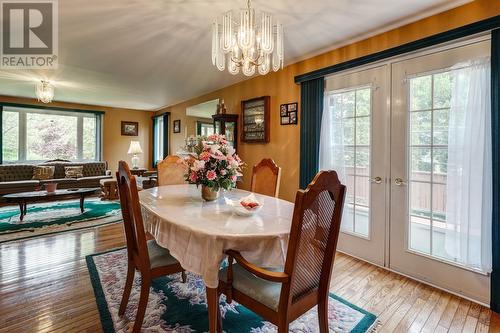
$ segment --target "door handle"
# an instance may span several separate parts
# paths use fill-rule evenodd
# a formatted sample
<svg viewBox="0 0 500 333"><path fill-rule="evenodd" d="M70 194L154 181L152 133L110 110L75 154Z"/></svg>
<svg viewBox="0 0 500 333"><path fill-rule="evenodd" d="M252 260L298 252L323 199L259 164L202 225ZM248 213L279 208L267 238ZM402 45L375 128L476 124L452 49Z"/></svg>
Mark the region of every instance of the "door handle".
<svg viewBox="0 0 500 333"><path fill-rule="evenodd" d="M377 176L373 178L371 178L371 182L377 184L381 184L382 182L382 178L378 176Z"/></svg>
<svg viewBox="0 0 500 333"><path fill-rule="evenodd" d="M407 185L407 182L403 181L403 179L398 177L399 178L395 178L394 183L394 184L398 186L402 186Z"/></svg>

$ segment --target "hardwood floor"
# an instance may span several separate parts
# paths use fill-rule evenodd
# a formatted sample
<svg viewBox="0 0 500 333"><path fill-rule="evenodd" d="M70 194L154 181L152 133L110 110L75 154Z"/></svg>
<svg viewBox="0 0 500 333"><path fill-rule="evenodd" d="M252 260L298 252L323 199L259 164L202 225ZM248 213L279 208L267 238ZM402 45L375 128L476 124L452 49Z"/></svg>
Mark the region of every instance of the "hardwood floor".
<svg viewBox="0 0 500 333"><path fill-rule="evenodd" d="M85 262L86 255L111 249L125 245L121 224L115 224L96 228L40 237L8 243L0 244L0 332L102 332L96 305ZM353 303L378 315L382 323L379 332L500 332L500 316L492 313L486 308L466 300L342 254L337 254L333 276L332 291Z"/></svg>

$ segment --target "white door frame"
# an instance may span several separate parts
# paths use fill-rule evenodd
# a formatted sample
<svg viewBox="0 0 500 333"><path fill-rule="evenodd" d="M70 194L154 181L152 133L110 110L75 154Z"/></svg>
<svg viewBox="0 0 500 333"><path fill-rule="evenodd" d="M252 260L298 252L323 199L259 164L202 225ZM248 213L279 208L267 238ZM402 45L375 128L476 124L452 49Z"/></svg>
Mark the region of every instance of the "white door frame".
<svg viewBox="0 0 500 333"><path fill-rule="evenodd" d="M427 275L418 275L396 265L391 265L392 258L390 249L392 241L391 238L392 229L391 225L392 221L391 199L400 194L392 191L393 183L391 177L397 170L392 171L391 161L393 158L392 154L391 141L392 130L394 125L392 122L392 114L396 112L394 103L392 100L392 84L391 80L393 73L392 65L396 63L442 52L442 51L451 50L485 41L489 41L491 37L490 32L487 32L446 43L440 45L427 48L375 62L362 66L338 72L327 78L335 76L339 77L377 68L385 65L389 68L386 72L386 81L391 93L387 93L386 101L387 109L387 123L386 140L387 154L386 171L384 175L387 183L386 190L386 213L385 211L386 220L384 226L385 233L384 246L384 257L382 262L368 258L364 255L357 253L341 245L338 250L354 257L373 263L378 266L409 277L428 284L432 286L466 298L489 307L489 275L478 273L474 273L473 284L478 284L481 288L486 287L487 291L482 293L480 297L472 292L446 284L439 283L433 279L429 279ZM463 274L471 271L438 259L431 259L436 264L432 265L438 267L443 265L452 267L457 276L462 276ZM339 246L345 237L341 235L339 241ZM406 232L404 238L406 244Z"/></svg>
<svg viewBox="0 0 500 333"><path fill-rule="evenodd" d="M355 72L338 74L328 77L326 81L326 90L334 91L350 90L363 87L370 87L371 91L370 134L370 181L370 218L369 222L370 226L368 237L362 236L342 230L339 237L338 249L375 264L383 266L387 264L386 259L386 237L387 213L386 209L388 196L389 156L387 151L389 136L386 135L390 128L389 107L387 102L389 77L387 64L367 69L362 69ZM380 183L375 181L374 177L380 177Z"/></svg>
<svg viewBox="0 0 500 333"><path fill-rule="evenodd" d="M392 127L391 131L393 138L391 142L391 182L390 189L391 193L390 216L391 227L389 236L391 241L389 267L394 270L455 292L484 304L488 304L490 296L489 278L486 274L462 267L458 264L420 253L409 249L408 212L408 161L409 107L407 78L420 73L430 73L448 68L457 63L489 54L490 44L488 40L456 48L412 58L407 60L392 63ZM401 178L405 182L401 185L396 185L395 178Z"/></svg>

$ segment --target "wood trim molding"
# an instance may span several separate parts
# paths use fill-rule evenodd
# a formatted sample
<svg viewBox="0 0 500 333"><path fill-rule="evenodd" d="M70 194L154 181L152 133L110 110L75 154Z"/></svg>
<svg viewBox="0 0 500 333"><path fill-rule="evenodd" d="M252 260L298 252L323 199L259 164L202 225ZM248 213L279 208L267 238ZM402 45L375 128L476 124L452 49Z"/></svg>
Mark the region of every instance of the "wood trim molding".
<svg viewBox="0 0 500 333"><path fill-rule="evenodd" d="M295 76L294 80L296 84L319 78L341 71L364 65L389 58L446 42L495 29L500 27L500 14L493 17L434 35L404 44L378 52L351 60L316 70L303 74Z"/></svg>
<svg viewBox="0 0 500 333"><path fill-rule="evenodd" d="M69 108L53 106L49 105L27 104L15 103L0 102L1 107L2 106L7 106L23 108L40 109L47 109L60 111L79 112L91 113L100 114L105 114L105 111L90 110L84 109Z"/></svg>

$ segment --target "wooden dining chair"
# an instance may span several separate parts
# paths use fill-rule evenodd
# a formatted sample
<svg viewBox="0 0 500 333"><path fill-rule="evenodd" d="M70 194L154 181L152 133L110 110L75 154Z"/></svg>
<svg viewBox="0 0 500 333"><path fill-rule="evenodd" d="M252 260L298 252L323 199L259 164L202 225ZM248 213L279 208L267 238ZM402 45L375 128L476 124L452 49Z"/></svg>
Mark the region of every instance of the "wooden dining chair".
<svg viewBox="0 0 500 333"><path fill-rule="evenodd" d="M132 333L140 332L146 309L150 291L151 281L155 278L180 272L185 283L185 274L179 262L171 255L167 249L161 247L153 240L147 241L145 233L139 200L136 178L132 175L126 162L120 160L118 170L116 177L118 185L120 201L127 244L128 264L127 276L121 303L119 309L119 315L122 316L125 312L130 295L136 269L141 273L141 288L140 295L136 317Z"/></svg>
<svg viewBox="0 0 500 333"><path fill-rule="evenodd" d="M328 305L330 280L337 244L345 195L346 187L341 184L335 171L321 171L304 191L300 190L297 192L286 261L283 270L261 268L245 260L239 252L231 250L225 252L229 258L229 266L220 271L219 294L225 293L228 302L236 301L277 326L279 333L288 333L289 323L296 319L316 305L318 305L319 328L321 333L328 333ZM222 325L219 314L218 327Z"/></svg>
<svg viewBox="0 0 500 333"><path fill-rule="evenodd" d="M187 172L187 168L182 164L179 163L181 159L179 156L173 155L168 155L164 160L160 161L157 165L157 180L158 186L168 185L185 184L186 182L185 177L184 177Z"/></svg>
<svg viewBox="0 0 500 333"><path fill-rule="evenodd" d="M277 166L275 162L272 159L266 158L261 160L258 164L254 166L252 171L251 190L253 192L275 197L278 197L279 193L281 173L281 168Z"/></svg>

